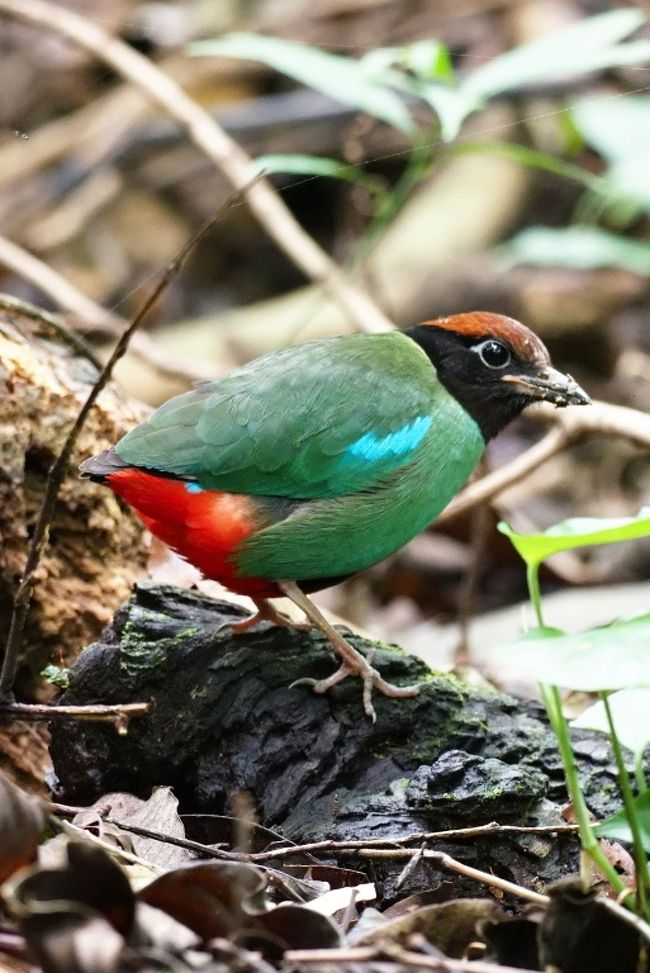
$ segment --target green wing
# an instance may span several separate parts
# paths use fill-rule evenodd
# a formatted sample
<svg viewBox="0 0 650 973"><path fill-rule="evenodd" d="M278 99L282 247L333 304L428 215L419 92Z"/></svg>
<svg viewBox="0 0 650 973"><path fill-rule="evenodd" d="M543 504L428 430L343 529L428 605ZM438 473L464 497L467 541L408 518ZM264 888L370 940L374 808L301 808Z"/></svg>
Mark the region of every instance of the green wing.
<svg viewBox="0 0 650 973"><path fill-rule="evenodd" d="M398 333L371 336L351 335L305 343L254 361L229 376L172 399L117 444L116 451L129 464L195 480L202 487L233 492L304 499L341 496L369 488L389 472L407 463L435 420L435 414L448 397L426 355L410 338Z"/></svg>

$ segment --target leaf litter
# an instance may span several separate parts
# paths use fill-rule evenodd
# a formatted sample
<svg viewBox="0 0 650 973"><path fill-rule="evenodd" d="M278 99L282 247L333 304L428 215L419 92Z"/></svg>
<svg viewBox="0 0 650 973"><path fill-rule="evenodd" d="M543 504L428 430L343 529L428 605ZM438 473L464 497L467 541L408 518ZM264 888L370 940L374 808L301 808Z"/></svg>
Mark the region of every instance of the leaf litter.
<svg viewBox="0 0 650 973"><path fill-rule="evenodd" d="M127 793L112 793L72 816L74 837L46 803L25 793L0 773L0 968L18 969L16 957L47 973L122 973L145 970L271 973L275 969L311 969L316 962L370 969L379 961L392 971L415 966L452 973L544 969L559 956L570 957L562 973L612 973L610 941L621 945L616 964L617 973L639 973L648 968L642 933L607 909L594 890L584 891L576 878L551 885L547 904L530 906L513 919L496 896L439 902L427 890L405 897L382 912L373 905L382 895L366 873L334 864L335 852L324 863L306 852L302 863L270 868L234 851L237 822L222 815L188 816L189 832L214 840L213 844L188 841L176 798L170 788L158 788L146 802ZM252 825L252 846L258 851L282 848L283 838L271 830ZM227 860L204 859L209 852Z"/></svg>

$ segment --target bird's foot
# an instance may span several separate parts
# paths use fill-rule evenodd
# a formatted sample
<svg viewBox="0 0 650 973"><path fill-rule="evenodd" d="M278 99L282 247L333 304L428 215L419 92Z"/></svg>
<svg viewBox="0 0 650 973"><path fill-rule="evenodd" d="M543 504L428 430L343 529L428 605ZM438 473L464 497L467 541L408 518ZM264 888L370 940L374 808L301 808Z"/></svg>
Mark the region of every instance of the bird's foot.
<svg viewBox="0 0 650 973"><path fill-rule="evenodd" d="M255 601L257 611L249 617L237 622L229 623L230 630L233 635L244 634L260 622L267 621L279 627L290 628L300 631L309 631L312 627L311 622L301 622L295 621L277 609L267 600Z"/></svg>
<svg viewBox="0 0 650 973"><path fill-rule="evenodd" d="M306 679L298 680L291 685L310 683L316 693L322 694L350 676L356 676L362 680L363 688L363 706L365 714L374 722L377 716L372 701L372 694L374 689L386 696L396 698L405 698L417 696L420 690L420 685L397 686L386 681L372 665L373 652L369 659L360 654L330 623L310 600L293 581L279 582L279 586L283 593L302 609L311 623L325 635L342 662L339 668L330 677L317 681Z"/></svg>
<svg viewBox="0 0 650 973"><path fill-rule="evenodd" d="M387 697L396 698L410 698L419 694L420 686L416 685L398 686L385 680L369 662L348 644L348 648L358 656L358 660L356 664L348 657L332 675L324 679L314 682L312 687L314 692L320 694L326 693L334 686L351 676L361 678L363 687L363 706L365 714L374 722L376 721L376 712L372 702L372 696L374 689Z"/></svg>

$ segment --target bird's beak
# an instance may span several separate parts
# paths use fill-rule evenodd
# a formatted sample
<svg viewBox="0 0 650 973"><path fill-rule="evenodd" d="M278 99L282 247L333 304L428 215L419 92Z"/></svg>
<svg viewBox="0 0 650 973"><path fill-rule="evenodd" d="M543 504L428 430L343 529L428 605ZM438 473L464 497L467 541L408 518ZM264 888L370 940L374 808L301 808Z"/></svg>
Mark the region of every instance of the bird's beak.
<svg viewBox="0 0 650 973"><path fill-rule="evenodd" d="M587 394L575 381L572 377L550 367L546 367L535 374L524 375L512 374L503 376L501 380L516 385L533 400L548 401L559 407L571 405L587 405L592 403Z"/></svg>

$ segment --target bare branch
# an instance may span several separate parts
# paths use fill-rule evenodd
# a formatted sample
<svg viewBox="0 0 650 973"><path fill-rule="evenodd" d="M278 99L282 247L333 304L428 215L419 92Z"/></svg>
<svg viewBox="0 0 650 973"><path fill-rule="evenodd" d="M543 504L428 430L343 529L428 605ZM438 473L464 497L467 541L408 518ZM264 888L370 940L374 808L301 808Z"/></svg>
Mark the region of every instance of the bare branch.
<svg viewBox="0 0 650 973"><path fill-rule="evenodd" d="M149 703L134 703L109 705L99 704L79 706L66 706L38 704L28 704L13 702L0 702L0 716L7 716L13 719L28 721L72 720L95 722L109 722L113 724L119 735L127 735L129 719L147 714L151 707Z"/></svg>
<svg viewBox="0 0 650 973"><path fill-rule="evenodd" d="M349 283L339 268L300 225L268 181L262 180L250 184L254 164L249 156L176 82L147 59L119 39L112 37L95 23L74 12L43 0L0 0L0 11L41 26L67 37L109 65L123 77L129 80L183 127L192 141L217 165L234 188L244 191L251 210L269 235L309 279L323 286L360 330L375 332L391 330L393 325L366 293Z"/></svg>
<svg viewBox="0 0 650 973"><path fill-rule="evenodd" d="M464 876L489 887L498 888L502 891L522 899L540 904L545 904L549 901L548 896L530 890L490 873L469 866L445 853L432 850L419 848L413 849L398 848L390 849L361 848L353 850L339 852L340 857L350 857L374 860L406 860L415 856L437 864L441 868Z"/></svg>
<svg viewBox="0 0 650 973"><path fill-rule="evenodd" d="M52 298L59 306L68 310L91 326L102 327L110 333L121 332L126 322L97 304L78 290L56 271L21 247L4 237L0 237L0 264L33 283L40 290Z"/></svg>
<svg viewBox="0 0 650 973"><path fill-rule="evenodd" d="M549 459L573 443L588 436L614 436L646 449L650 449L650 416L640 411L596 400L590 407L570 409L560 412L551 408L540 408L534 415L544 421L553 420L556 426L540 441L509 463L470 485L448 505L435 523L441 524L478 505L492 500L503 491L519 482Z"/></svg>
<svg viewBox="0 0 650 973"><path fill-rule="evenodd" d="M336 949L292 950L285 952L283 959L286 965L297 966L312 964L322 965L367 963L388 960L401 966L413 969L424 969L438 973L533 973L522 969L476 960L460 960L443 957L437 957L401 948L389 942L375 946L355 946Z"/></svg>
<svg viewBox="0 0 650 973"><path fill-rule="evenodd" d="M127 321L113 312L108 311L82 293L57 272L42 261L18 245L0 236L0 263L31 283L61 307L83 322L84 329L98 330L114 336L119 336L127 326ZM157 347L147 334L133 334L131 345L132 351L162 374L190 382L215 377L215 367L206 369L169 357ZM60 334L66 332L68 343L74 344L72 334L58 322L56 326ZM3 306L7 306L13 299L8 296L0 296ZM101 369L101 364L93 357L96 366ZM88 350L84 345L84 354L89 357ZM43 319L47 312L42 312L39 316ZM36 316L33 308L29 315Z"/></svg>

